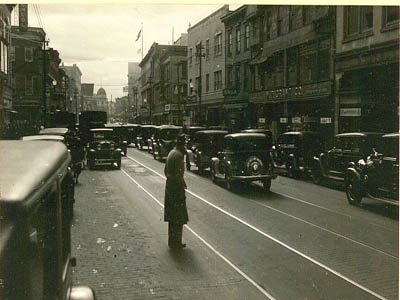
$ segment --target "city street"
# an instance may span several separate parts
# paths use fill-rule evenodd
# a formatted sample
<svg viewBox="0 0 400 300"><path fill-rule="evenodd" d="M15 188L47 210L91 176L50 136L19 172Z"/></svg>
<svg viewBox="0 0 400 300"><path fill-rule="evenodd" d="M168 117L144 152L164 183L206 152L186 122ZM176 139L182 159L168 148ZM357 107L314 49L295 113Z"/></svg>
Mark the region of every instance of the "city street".
<svg viewBox="0 0 400 300"><path fill-rule="evenodd" d="M183 232L183 240L188 246L182 250L169 250L167 243L168 234L167 224L163 220L163 211L165 180L163 171L164 163L155 160L149 153L129 147L127 157L123 159L121 171L116 168L101 168L83 171L75 191L74 222L72 232L73 254L77 259L77 265L74 270L74 282L91 286L99 299L364 299L398 299L399 236L397 207L386 206L380 202L364 199L362 207L350 206L343 191L338 187L314 185L309 179L296 180L281 176L272 181L271 192L265 192L259 184L239 185L233 193L226 189L223 183L213 184L208 173L200 177L195 170L185 172L185 178L188 188L186 192L189 221Z"/></svg>

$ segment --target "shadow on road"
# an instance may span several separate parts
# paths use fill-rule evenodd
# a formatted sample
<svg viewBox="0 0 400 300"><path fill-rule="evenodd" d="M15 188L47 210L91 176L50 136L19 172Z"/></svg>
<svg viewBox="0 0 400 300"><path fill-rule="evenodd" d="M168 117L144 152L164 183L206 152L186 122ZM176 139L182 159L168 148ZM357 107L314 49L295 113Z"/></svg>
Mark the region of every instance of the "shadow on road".
<svg viewBox="0 0 400 300"><path fill-rule="evenodd" d="M186 248L182 249L169 249L168 253L177 266L179 268L183 270L190 271L188 272L193 273L200 272L202 269L197 259L193 250Z"/></svg>

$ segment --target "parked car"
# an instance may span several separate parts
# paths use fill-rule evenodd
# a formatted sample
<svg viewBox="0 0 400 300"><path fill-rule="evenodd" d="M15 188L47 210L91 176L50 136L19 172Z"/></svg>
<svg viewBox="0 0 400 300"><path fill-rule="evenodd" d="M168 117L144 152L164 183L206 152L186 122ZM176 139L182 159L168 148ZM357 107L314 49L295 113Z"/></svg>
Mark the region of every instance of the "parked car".
<svg viewBox="0 0 400 300"><path fill-rule="evenodd" d="M55 299L82 300L89 300L96 299L93 290L88 287L73 285L72 267L76 265L76 259L71 256L71 231L74 195L73 184L69 168L70 156L65 145L57 141L42 141L36 140L35 142L27 141L0 141L0 169L7 172L0 172L0 184L1 188L0 209L0 299L18 300Z"/></svg>
<svg viewBox="0 0 400 300"><path fill-rule="evenodd" d="M139 128L136 140L136 147L140 150L144 150L144 147L148 148L148 140L151 136L152 133L151 132L152 128L157 127L154 125L141 125L141 127Z"/></svg>
<svg viewBox="0 0 400 300"><path fill-rule="evenodd" d="M87 164L90 170L97 165L112 165L116 163L118 168L121 169L121 161L122 151L118 142L118 138L114 137L113 129L109 128L100 128L98 129L91 129L90 132L91 133L87 155Z"/></svg>
<svg viewBox="0 0 400 300"><path fill-rule="evenodd" d="M245 133L261 133L265 135L267 139L268 145L268 149L271 149L273 144L272 134L271 130L267 129L257 128L251 128L249 129L245 129L240 132Z"/></svg>
<svg viewBox="0 0 400 300"><path fill-rule="evenodd" d="M273 150L273 156L276 169L279 174L279 170L285 170L290 177L297 178L301 172L308 174L314 164L313 159L323 151L323 146L320 134L316 132L304 132L293 131L289 132L285 132L279 136Z"/></svg>
<svg viewBox="0 0 400 300"><path fill-rule="evenodd" d="M168 156L168 154L173 148L176 144L176 140L178 136L182 131L182 127L178 126L170 125L162 125L155 128L152 150L153 155L154 159L162 160Z"/></svg>
<svg viewBox="0 0 400 300"><path fill-rule="evenodd" d="M128 144L128 146L133 143L134 143L136 147L136 140L138 129L141 126L138 124L132 124L128 123L123 125L127 130L127 135L126 139Z"/></svg>
<svg viewBox="0 0 400 300"><path fill-rule="evenodd" d="M345 189L348 201L351 205L356 205L360 204L363 197L367 197L399 206L399 133L393 133L384 135L374 152L366 159L362 158L357 162L353 163L346 171L345 180Z"/></svg>
<svg viewBox="0 0 400 300"><path fill-rule="evenodd" d="M128 141L127 143L128 131L126 127L125 127L120 123L107 123L109 124L105 124L105 128L109 128L113 129L113 131L114 137L118 137L119 141L119 145L122 151L122 155L125 156L127 155Z"/></svg>
<svg viewBox="0 0 400 300"><path fill-rule="evenodd" d="M147 140L147 152L149 153L153 153L153 144L155 140L155 136L156 128L159 126L155 126L155 127L150 128L149 138Z"/></svg>
<svg viewBox="0 0 400 300"><path fill-rule="evenodd" d="M52 127L50 128L46 128L39 131L39 135L57 135L62 136L65 138L66 144L68 144L73 135L71 130L68 128L62 128Z"/></svg>
<svg viewBox="0 0 400 300"><path fill-rule="evenodd" d="M218 152L222 150L223 144L223 137L229 132L222 130L202 130L198 131L194 134L193 143L191 149L186 149L186 166L187 170L190 170L192 166L197 166L199 173L203 173L204 169L205 169L211 166L211 158L217 155Z"/></svg>
<svg viewBox="0 0 400 300"><path fill-rule="evenodd" d="M186 149L191 149L192 145L193 138L195 133L198 131L202 130L206 130L206 128L201 126L189 126L183 128L183 132L185 135L185 145Z"/></svg>
<svg viewBox="0 0 400 300"><path fill-rule="evenodd" d="M264 134L258 133L236 133L229 134L224 137L223 149L217 155L212 158L211 173L212 182L219 180L225 181L228 189L232 189L236 182L250 182L259 181L262 183L265 190L269 190L271 186L271 180L276 178L277 176L274 172L270 145L272 142L268 140Z"/></svg>
<svg viewBox="0 0 400 300"><path fill-rule="evenodd" d="M382 133L370 132L357 132L353 133L344 133L336 135L334 141L334 147L330 150L319 155L313 158L313 165L311 169L311 176L314 183L319 184L323 179L327 179L342 183L344 182L345 172L350 163L359 161L361 158L366 159L369 154L373 152L373 149L379 144Z"/></svg>

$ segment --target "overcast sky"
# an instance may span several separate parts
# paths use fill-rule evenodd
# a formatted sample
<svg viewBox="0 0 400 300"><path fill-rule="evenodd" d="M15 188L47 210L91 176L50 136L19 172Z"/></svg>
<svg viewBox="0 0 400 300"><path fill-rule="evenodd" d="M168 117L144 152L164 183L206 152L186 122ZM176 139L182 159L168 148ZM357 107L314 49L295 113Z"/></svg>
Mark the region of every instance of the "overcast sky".
<svg viewBox="0 0 400 300"><path fill-rule="evenodd" d="M161 44L171 44L173 26L175 41L182 33L186 33L189 23L195 24L222 6L222 5L133 5L126 4L122 5L94 5L88 4L84 5L70 4L63 5L59 4L39 4L40 18L44 29L50 41L49 46L59 51L61 58L65 65L77 64L81 70L83 83L95 83L95 92L102 86L106 90L108 99L124 96L122 89L127 83L128 62L141 62L141 38L136 42L137 36L143 22L144 42L144 57L152 43L157 42ZM29 14L28 18L29 26L41 27L35 12L33 5L29 4ZM14 26L17 19L13 17L12 22ZM231 5L232 10L240 5Z"/></svg>

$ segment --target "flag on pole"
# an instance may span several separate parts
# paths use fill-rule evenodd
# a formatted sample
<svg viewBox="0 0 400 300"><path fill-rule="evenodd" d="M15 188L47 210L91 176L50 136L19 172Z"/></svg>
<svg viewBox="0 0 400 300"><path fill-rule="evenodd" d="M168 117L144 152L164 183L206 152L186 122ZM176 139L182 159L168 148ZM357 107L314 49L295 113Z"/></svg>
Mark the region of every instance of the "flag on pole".
<svg viewBox="0 0 400 300"><path fill-rule="evenodd" d="M137 36L136 41L138 41L141 35L141 30L142 32L141 28L140 31L139 31Z"/></svg>

